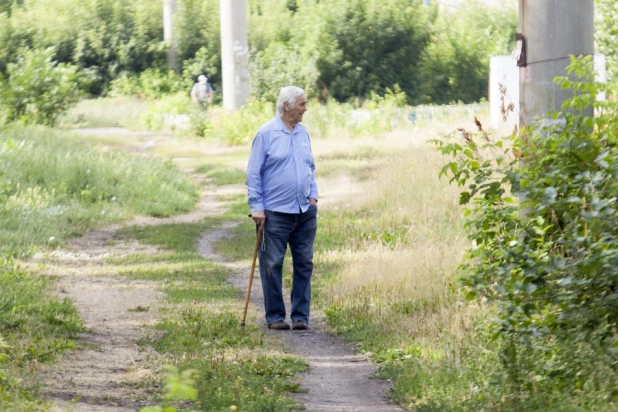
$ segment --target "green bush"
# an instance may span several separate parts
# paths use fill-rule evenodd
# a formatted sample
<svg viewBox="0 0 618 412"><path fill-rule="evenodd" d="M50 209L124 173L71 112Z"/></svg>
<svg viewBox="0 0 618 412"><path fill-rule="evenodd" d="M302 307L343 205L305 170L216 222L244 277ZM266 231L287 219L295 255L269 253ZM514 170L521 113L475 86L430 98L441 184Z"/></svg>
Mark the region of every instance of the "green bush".
<svg viewBox="0 0 618 412"><path fill-rule="evenodd" d="M173 71L165 71L149 68L137 75L132 75L124 73L110 83L110 94L113 96L135 96L152 100L161 98L167 95L183 92L188 95L191 89L192 84L185 81Z"/></svg>
<svg viewBox="0 0 618 412"><path fill-rule="evenodd" d="M420 84L415 100L421 103L429 103L446 104L459 101L468 102L478 101L487 96L487 86L489 79L489 58L493 55L509 53L513 46L513 41L517 26L517 13L514 7L502 9L489 7L482 1L467 1L454 13L440 13L433 23L431 40L421 54L421 61L418 68Z"/></svg>
<svg viewBox="0 0 618 412"><path fill-rule="evenodd" d="M194 114L192 118L192 130L196 135L225 142L234 145L243 144L251 142L260 126L274 117L275 111L272 103L266 102L250 101L241 109L236 111L230 112L222 108L213 108L207 111L200 111Z"/></svg>
<svg viewBox="0 0 618 412"><path fill-rule="evenodd" d="M339 101L345 101L351 98L368 96L371 91L382 94L386 88L398 84L411 97L417 94L419 72L418 66L422 52L429 39L428 25L429 21L429 9L421 4L421 0L391 0L379 3L361 0L349 0L329 7L323 29L320 34L319 49L320 55L316 64L320 74L320 81L328 90L328 94Z"/></svg>
<svg viewBox="0 0 618 412"><path fill-rule="evenodd" d="M309 99L317 97L317 81L320 73L316 67L317 53L306 62L301 53L293 48L277 43L272 43L265 51L253 53L250 60L251 96L257 100L276 103L280 89L285 86L295 85L304 89Z"/></svg>
<svg viewBox="0 0 618 412"><path fill-rule="evenodd" d="M565 110L540 126L523 130L520 138L492 143L485 132L477 139L468 132L463 131L464 143L437 141L443 153L455 158L442 169L442 175L448 175L463 188L459 202L464 205L467 218L466 227L475 246L468 251L466 263L462 265L460 281L466 287L468 299L479 297L495 302L498 318L493 331L501 342L500 357L505 373L504 389L513 405L525 399L532 399L540 389L550 397L560 393L600 391L606 402L616 402L616 381L614 369L618 359L616 328L618 324L618 213L615 196L618 191L618 105L614 101L596 102L596 94L608 86L593 82L591 57L580 60L573 59L568 73L578 81L560 78L559 85L574 90L574 97L563 104ZM598 116L589 117L581 113L590 106L597 108Z"/></svg>
<svg viewBox="0 0 618 412"><path fill-rule="evenodd" d="M59 117L79 100L78 78L75 67L67 64L57 64L52 58L55 52L52 48L45 50L24 50L16 63L9 64L7 70L8 78L4 84L0 84L0 100L8 122L16 121L29 124L54 125Z"/></svg>

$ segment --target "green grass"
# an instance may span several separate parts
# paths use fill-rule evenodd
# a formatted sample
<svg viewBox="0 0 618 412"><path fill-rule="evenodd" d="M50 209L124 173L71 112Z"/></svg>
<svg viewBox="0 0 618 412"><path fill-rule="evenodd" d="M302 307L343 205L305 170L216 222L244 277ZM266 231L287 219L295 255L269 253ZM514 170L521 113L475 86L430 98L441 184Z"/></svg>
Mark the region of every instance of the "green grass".
<svg viewBox="0 0 618 412"><path fill-rule="evenodd" d="M102 152L68 136L64 133L40 127L10 127L0 132L0 161L6 166L0 172L0 197L2 204L0 211L0 252L8 252L16 255L29 253L34 249L50 246L56 247L70 237L82 233L85 229L123 220L135 214L163 217L191 210L197 198L197 192L191 181L169 162L159 159L114 152Z"/></svg>
<svg viewBox="0 0 618 412"><path fill-rule="evenodd" d="M161 281L166 295L166 306L152 336L143 339L141 343L152 346L180 369L195 369L197 377L195 385L198 391L198 398L190 407L195 410L228 410L234 404L239 410L256 411L290 411L296 409L296 402L286 396L288 392L299 391L299 385L294 379L295 374L306 369L307 365L304 361L282 352L280 340L273 336L266 336L260 328L253 326L257 314L251 313L246 327L242 328L240 324L242 292L227 284L225 278L231 274L231 269L204 259L196 252L195 246L199 235L208 229L216 228L223 220L219 217L192 224L176 224L125 228L118 233L119 237L136 239L143 243L157 246L171 253L156 255L135 255L108 261L118 266L117 273L131 278Z"/></svg>
<svg viewBox="0 0 618 412"><path fill-rule="evenodd" d="M246 174L243 170L232 168L228 168L207 164L196 168L195 173L203 174L210 179L212 183L217 185L238 184L244 183L246 179Z"/></svg>
<svg viewBox="0 0 618 412"><path fill-rule="evenodd" d="M38 384L37 380L43 366L68 349L73 349L79 333L86 330L71 300L50 297L51 279L33 275L22 270L10 260L0 257L0 333L0 410L38 410L42 404L38 397Z"/></svg>

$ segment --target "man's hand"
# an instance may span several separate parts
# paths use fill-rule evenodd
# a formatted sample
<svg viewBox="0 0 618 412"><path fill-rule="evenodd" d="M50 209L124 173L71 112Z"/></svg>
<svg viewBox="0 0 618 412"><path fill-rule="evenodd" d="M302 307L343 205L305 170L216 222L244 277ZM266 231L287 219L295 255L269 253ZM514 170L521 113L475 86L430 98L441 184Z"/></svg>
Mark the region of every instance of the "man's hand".
<svg viewBox="0 0 618 412"><path fill-rule="evenodd" d="M254 211L256 212L252 212L252 218L256 224L260 225L263 228L266 218L264 211Z"/></svg>
<svg viewBox="0 0 618 412"><path fill-rule="evenodd" d="M313 198L309 198L309 201L310 205L315 206L317 206L318 201L317 200Z"/></svg>

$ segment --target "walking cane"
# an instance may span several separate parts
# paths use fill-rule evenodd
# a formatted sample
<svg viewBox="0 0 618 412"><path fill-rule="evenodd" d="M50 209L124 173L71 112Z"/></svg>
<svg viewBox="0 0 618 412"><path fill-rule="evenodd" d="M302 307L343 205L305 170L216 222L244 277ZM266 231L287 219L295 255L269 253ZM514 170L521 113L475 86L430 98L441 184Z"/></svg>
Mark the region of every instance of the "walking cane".
<svg viewBox="0 0 618 412"><path fill-rule="evenodd" d="M241 326L244 328L245 324L248 306L249 303L253 280L256 263L259 244L262 235L263 229L263 225L261 225L258 230L254 251L252 264L248 288L246 295L246 297L243 315Z"/></svg>

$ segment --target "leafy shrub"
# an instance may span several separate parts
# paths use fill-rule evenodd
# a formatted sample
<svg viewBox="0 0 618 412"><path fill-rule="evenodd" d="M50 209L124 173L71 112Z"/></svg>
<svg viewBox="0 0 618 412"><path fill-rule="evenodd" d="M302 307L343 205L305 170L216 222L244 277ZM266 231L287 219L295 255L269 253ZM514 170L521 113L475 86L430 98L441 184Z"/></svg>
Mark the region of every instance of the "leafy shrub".
<svg viewBox="0 0 618 412"><path fill-rule="evenodd" d="M327 87L329 95L340 101L344 101L354 97L368 96L371 91L382 94L385 88L398 84L410 96L416 95L419 72L417 67L423 50L429 38L428 24L429 20L429 10L418 1L389 0L380 4L361 0L352 0L330 5L319 42L320 56L316 64L320 74L320 81Z"/></svg>
<svg viewBox="0 0 618 412"><path fill-rule="evenodd" d="M198 398L198 393L195 387L196 383L194 377L198 375L198 371L193 369L187 369L181 372L177 367L166 365L162 368L167 372L164 378L164 386L166 393L164 397L166 401L171 402L196 401ZM177 412L177 409L173 406L162 407L158 406L141 408L139 412Z"/></svg>
<svg viewBox="0 0 618 412"><path fill-rule="evenodd" d="M58 64L52 60L54 49L45 50L24 50L17 62L8 65L8 78L0 90L0 97L6 113L6 120L32 124L54 125L58 118L79 100L78 78L75 67L67 64Z"/></svg>
<svg viewBox="0 0 618 412"><path fill-rule="evenodd" d="M110 92L112 96L126 96L133 95L144 98L151 99L158 99L164 96L181 92L189 93L191 85L184 81L182 78L172 71L165 71L149 68L137 75L131 75L124 73L120 76L112 81L110 85Z"/></svg>
<svg viewBox="0 0 618 412"><path fill-rule="evenodd" d="M217 80L220 63L220 56L217 54L212 52L204 46L196 52L194 57L186 60L183 63L183 76L187 85L192 86L200 75L207 75L209 83L213 84L213 81Z"/></svg>
<svg viewBox="0 0 618 412"><path fill-rule="evenodd" d="M442 153L456 158L443 168L441 175L450 175L452 181L465 188L461 193L460 202L465 208L469 237L476 245L468 251L460 280L467 289L468 298L482 297L496 303L498 320L493 332L503 341L500 357L507 373L509 391L531 395L542 386L549 393L556 391L584 391L616 385L613 369L618 361L616 328L618 324L618 209L616 202L618 167L618 105L614 102L596 102L596 94L608 86L592 82L592 62L589 57L580 61L573 58L569 73L581 80L558 79L560 86L574 90L574 97L564 104L565 113L553 115L552 121L538 127L524 130L521 137L493 143L481 129L480 141L463 129L464 144L437 142ZM598 110L598 117L585 116L585 109L592 105ZM604 393L608 400L615 400L616 394L609 390ZM521 397L515 394L514 402Z"/></svg>
<svg viewBox="0 0 618 412"><path fill-rule="evenodd" d="M239 110L231 112L221 108L213 108L207 111L202 111L195 113L192 119L192 125L193 131L196 135L221 141L229 144L236 145L250 142L261 125L274 117L275 111L271 103L253 101L249 101L244 107Z"/></svg>
<svg viewBox="0 0 618 412"><path fill-rule="evenodd" d="M517 27L517 13L514 7L504 8L488 7L485 2L475 1L467 1L454 13L444 12L439 14L433 23L431 40L423 50L418 68L420 84L415 99L422 103L430 103L445 104L458 101L473 102L487 96L487 86L489 78L489 57L493 55L509 53L512 48L512 40Z"/></svg>

